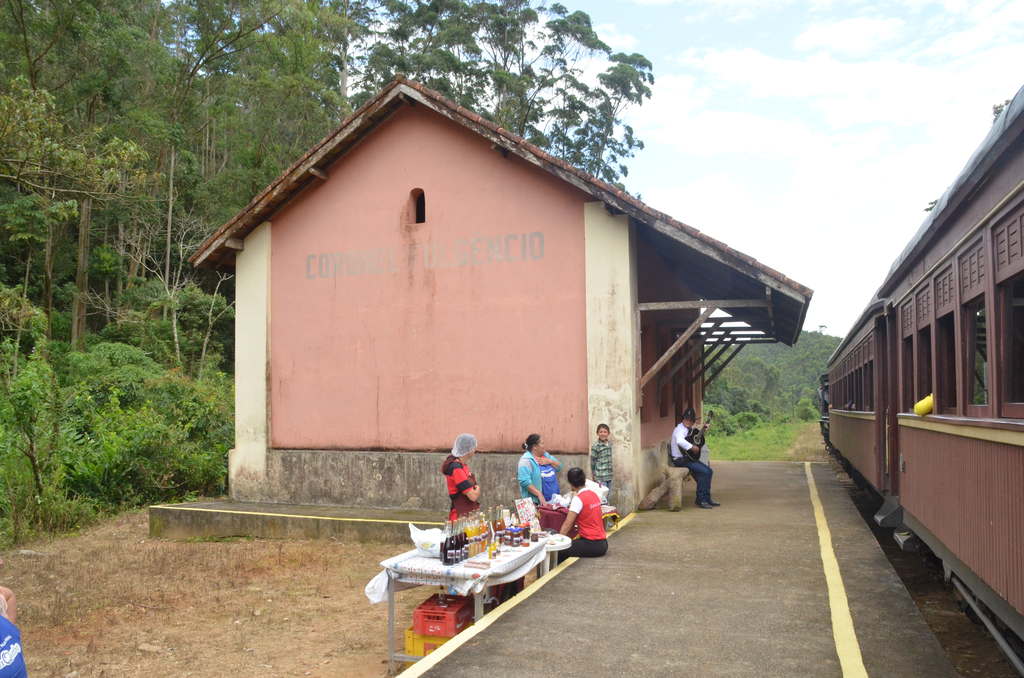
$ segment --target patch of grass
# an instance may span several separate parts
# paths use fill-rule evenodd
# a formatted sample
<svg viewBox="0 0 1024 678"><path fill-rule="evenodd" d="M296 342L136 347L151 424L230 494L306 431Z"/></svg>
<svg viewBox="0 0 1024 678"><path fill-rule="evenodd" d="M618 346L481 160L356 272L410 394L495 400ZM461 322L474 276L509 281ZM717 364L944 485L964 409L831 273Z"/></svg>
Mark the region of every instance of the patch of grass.
<svg viewBox="0 0 1024 678"><path fill-rule="evenodd" d="M189 537L181 541L192 543L205 543L209 542L216 543L230 543L244 541L254 541L253 537L241 535L234 536L199 536Z"/></svg>
<svg viewBox="0 0 1024 678"><path fill-rule="evenodd" d="M818 423L798 422L776 424L764 424L743 432L731 436L710 438L709 443L712 454L712 463L716 460L774 461L802 460L815 457L817 453L813 438L817 434Z"/></svg>

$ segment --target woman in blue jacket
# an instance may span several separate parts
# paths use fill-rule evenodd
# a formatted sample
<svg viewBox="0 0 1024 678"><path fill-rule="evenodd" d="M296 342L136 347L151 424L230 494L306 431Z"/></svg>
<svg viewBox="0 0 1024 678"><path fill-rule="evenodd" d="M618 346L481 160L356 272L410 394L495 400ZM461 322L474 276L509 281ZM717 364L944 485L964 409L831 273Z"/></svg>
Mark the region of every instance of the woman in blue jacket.
<svg viewBox="0 0 1024 678"><path fill-rule="evenodd" d="M540 434L530 434L522 446L525 451L518 463L517 474L521 497L531 499L535 504L546 505L554 494L559 493L557 474L561 464L554 456L546 453Z"/></svg>

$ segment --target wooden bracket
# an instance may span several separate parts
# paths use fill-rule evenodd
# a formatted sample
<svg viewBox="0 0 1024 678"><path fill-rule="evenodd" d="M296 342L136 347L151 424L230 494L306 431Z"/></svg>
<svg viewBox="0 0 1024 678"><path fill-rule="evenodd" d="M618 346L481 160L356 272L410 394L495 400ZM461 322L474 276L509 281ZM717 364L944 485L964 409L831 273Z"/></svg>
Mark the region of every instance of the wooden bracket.
<svg viewBox="0 0 1024 678"><path fill-rule="evenodd" d="M244 251L244 240L237 238L229 238L224 241L225 248L236 251Z"/></svg>
<svg viewBox="0 0 1024 678"><path fill-rule="evenodd" d="M705 389L712 384L719 375L738 354L746 344L745 342L734 344L734 349L730 355L725 360L715 371L713 374L704 381L704 387Z"/></svg>
<svg viewBox="0 0 1024 678"><path fill-rule="evenodd" d="M642 389L658 372L682 347L700 328L706 319L717 309L712 305L707 307L704 311L687 329L647 371L642 377L640 381L640 389Z"/></svg>
<svg viewBox="0 0 1024 678"><path fill-rule="evenodd" d="M718 308L727 311L731 308L759 308L770 307L769 302L765 300L753 299L734 299L730 300L693 300L669 302L651 302L638 304L638 310L643 311L680 310L694 310L707 307Z"/></svg>
<svg viewBox="0 0 1024 678"><path fill-rule="evenodd" d="M309 174L326 182L329 178L329 175L321 169L314 167L310 167L308 170Z"/></svg>

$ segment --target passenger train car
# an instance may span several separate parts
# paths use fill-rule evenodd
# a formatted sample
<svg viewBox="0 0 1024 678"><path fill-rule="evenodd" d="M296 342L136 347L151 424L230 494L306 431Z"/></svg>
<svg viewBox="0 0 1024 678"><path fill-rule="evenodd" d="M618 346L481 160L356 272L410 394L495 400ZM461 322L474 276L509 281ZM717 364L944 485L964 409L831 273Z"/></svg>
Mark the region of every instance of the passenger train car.
<svg viewBox="0 0 1024 678"><path fill-rule="evenodd" d="M873 298L830 359L827 376L827 423L822 423L827 445L844 459L886 500L876 520L894 528L902 545L911 534L922 540L943 562L945 573L988 626L1023 676L1020 639L1024 637L1024 91L1023 87L995 121L990 132L893 265ZM933 412L923 416L914 415L914 404L932 394Z"/></svg>

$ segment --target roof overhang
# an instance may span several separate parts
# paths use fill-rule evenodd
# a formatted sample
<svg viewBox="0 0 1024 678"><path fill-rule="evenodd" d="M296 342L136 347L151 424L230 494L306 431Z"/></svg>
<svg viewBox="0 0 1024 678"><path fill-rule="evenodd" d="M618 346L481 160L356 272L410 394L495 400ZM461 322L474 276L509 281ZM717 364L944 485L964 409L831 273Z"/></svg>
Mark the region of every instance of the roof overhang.
<svg viewBox="0 0 1024 678"><path fill-rule="evenodd" d="M650 207L623 191L570 165L478 115L449 101L436 92L399 76L284 172L240 212L205 240L189 260L197 267L233 268L240 241L260 224L267 220L290 199L313 183L322 180L328 167L355 146L400 107L409 105L425 107L491 141L494 147L504 154L511 154L555 176L606 205L614 213L625 214L664 241L673 243L667 256L705 260L707 266L726 277L740 277L762 290L769 290L775 321L784 320L771 335L790 345L797 340L813 292L771 268L688 225Z"/></svg>

